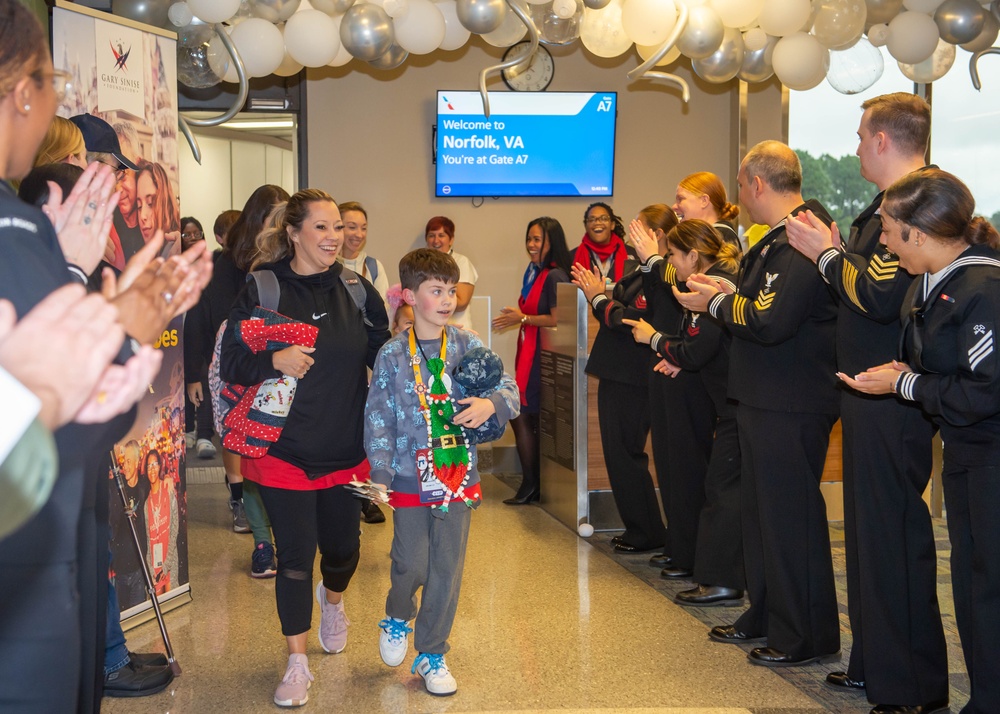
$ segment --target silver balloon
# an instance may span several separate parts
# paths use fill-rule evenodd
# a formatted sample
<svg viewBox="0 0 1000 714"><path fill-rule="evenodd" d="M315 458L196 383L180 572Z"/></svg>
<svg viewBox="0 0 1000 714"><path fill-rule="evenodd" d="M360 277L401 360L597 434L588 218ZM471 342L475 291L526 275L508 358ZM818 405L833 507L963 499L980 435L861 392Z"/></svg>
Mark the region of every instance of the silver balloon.
<svg viewBox="0 0 1000 714"><path fill-rule="evenodd" d="M992 14L996 20L1000 23L1000 0L993 0L989 7Z"/></svg>
<svg viewBox="0 0 1000 714"><path fill-rule="evenodd" d="M726 28L722 42L719 48L709 57L692 61L692 66L696 74L703 79L712 83L725 83L737 76L745 58L745 48L741 31L736 28Z"/></svg>
<svg viewBox="0 0 1000 714"><path fill-rule="evenodd" d="M903 9L903 0L866 0L867 11L866 26L870 26L878 24L886 24L899 14Z"/></svg>
<svg viewBox="0 0 1000 714"><path fill-rule="evenodd" d="M610 4L611 0L583 0L586 7L593 10L599 10L605 7Z"/></svg>
<svg viewBox="0 0 1000 714"><path fill-rule="evenodd" d="M297 10L302 0L250 0L249 4L253 16L275 23L283 22L289 19Z"/></svg>
<svg viewBox="0 0 1000 714"><path fill-rule="evenodd" d="M394 33L391 20L382 7L368 3L353 5L343 17L340 28L340 37L343 45L351 55L364 61L370 61L378 59L388 52L394 41Z"/></svg>
<svg viewBox="0 0 1000 714"><path fill-rule="evenodd" d="M317 0L310 3L313 8L331 15L339 15L344 13L355 4L355 0Z"/></svg>
<svg viewBox="0 0 1000 714"><path fill-rule="evenodd" d="M709 57L721 46L724 36L725 28L718 14L708 5L694 7L690 9L687 25L675 44L682 54L692 59L700 59Z"/></svg>
<svg viewBox="0 0 1000 714"><path fill-rule="evenodd" d="M992 47L1000 34L1000 21L997 20L992 13L987 13L983 28L978 37L970 42L964 43L960 46L966 50L974 53Z"/></svg>
<svg viewBox="0 0 1000 714"><path fill-rule="evenodd" d="M975 0L945 0L938 8L934 15L934 19L940 31L941 39L952 44L961 44L975 40L982 31L989 11L983 7Z"/></svg>
<svg viewBox="0 0 1000 714"><path fill-rule="evenodd" d="M742 80L749 83L757 83L766 81L774 74L772 59L774 48L779 38L768 36L764 47L754 51L746 51L742 65L737 76Z"/></svg>
<svg viewBox="0 0 1000 714"><path fill-rule="evenodd" d="M178 35L177 50L177 75L178 81L187 86L194 88L207 88L220 83L223 79L211 68L208 56L209 46L211 41L215 34L212 27L196 19L189 24L177 30Z"/></svg>
<svg viewBox="0 0 1000 714"><path fill-rule="evenodd" d="M457 11L459 22L472 33L479 34L486 34L500 27L506 17L507 7L504 0L457 0Z"/></svg>
<svg viewBox="0 0 1000 714"><path fill-rule="evenodd" d="M409 53L398 45L392 44L389 50L382 56L374 60L369 61L369 64L378 69L385 70L395 69L405 62L409 55Z"/></svg>
<svg viewBox="0 0 1000 714"><path fill-rule="evenodd" d="M172 30L173 26L169 21L168 12L173 0L112 0L112 13L135 21L159 27L169 26Z"/></svg>

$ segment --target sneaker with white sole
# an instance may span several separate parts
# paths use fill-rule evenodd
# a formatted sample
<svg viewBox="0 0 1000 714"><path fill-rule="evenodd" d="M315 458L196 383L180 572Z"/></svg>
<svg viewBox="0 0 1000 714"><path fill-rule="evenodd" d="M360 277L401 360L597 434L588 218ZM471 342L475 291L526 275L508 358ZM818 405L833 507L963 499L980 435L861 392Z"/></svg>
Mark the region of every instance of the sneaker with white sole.
<svg viewBox="0 0 1000 714"><path fill-rule="evenodd" d="M381 629L379 639L379 649L381 657L384 663L392 667L398 666L404 661L407 650L407 635L413 632L412 628L408 627L406 621L388 617L377 623Z"/></svg>
<svg viewBox="0 0 1000 714"><path fill-rule="evenodd" d="M251 529L248 523L246 514L242 500L229 500L229 506L232 512L233 522L233 530L237 533L250 533Z"/></svg>
<svg viewBox="0 0 1000 714"><path fill-rule="evenodd" d="M308 690L314 678L308 668L307 656L303 654L290 654L286 671L281 682L275 691L273 700L276 705L283 707L295 707L305 705L308 700Z"/></svg>
<svg viewBox="0 0 1000 714"><path fill-rule="evenodd" d="M341 652L345 649L347 642L347 628L350 623L345 614L343 600L336 604L329 603L326 598L326 590L321 580L316 588L316 597L321 609L321 621L318 635L321 646L327 653L336 654Z"/></svg>
<svg viewBox="0 0 1000 714"><path fill-rule="evenodd" d="M276 566L274 548L270 543L261 542L256 545L252 555L251 564L251 577L259 579L276 577Z"/></svg>
<svg viewBox="0 0 1000 714"><path fill-rule="evenodd" d="M446 696L453 695L457 690L457 682L446 666L444 654L420 653L415 660L410 672L420 675L424 680L426 690L431 694L437 696Z"/></svg>
<svg viewBox="0 0 1000 714"><path fill-rule="evenodd" d="M211 440L203 438L199 438L196 443L196 452L199 459L211 459L215 457L217 453L216 448Z"/></svg>
<svg viewBox="0 0 1000 714"><path fill-rule="evenodd" d="M195 431L185 432L185 441L186 447L189 451L195 448L197 440Z"/></svg>

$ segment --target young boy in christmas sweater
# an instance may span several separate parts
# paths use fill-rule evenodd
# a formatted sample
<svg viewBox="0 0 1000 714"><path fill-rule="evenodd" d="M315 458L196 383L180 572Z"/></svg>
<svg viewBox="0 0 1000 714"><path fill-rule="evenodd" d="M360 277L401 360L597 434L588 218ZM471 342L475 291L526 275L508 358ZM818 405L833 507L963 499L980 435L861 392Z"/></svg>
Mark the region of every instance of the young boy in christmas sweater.
<svg viewBox="0 0 1000 714"><path fill-rule="evenodd" d="M441 696L453 694L458 687L444 660L458 602L471 514L482 501L475 446L465 441L465 428L474 429L495 413L502 424L518 415L520 406L516 382L505 372L498 388L487 398L458 398L449 375L469 349L483 345L476 335L447 324L455 309L459 268L449 254L422 248L404 256L399 267L403 298L414 310L414 326L392 338L379 352L373 372L365 413L364 438L374 484L389 488L395 529L391 549L391 584L386 603L386 618L380 624L380 655L388 666L399 666L407 655L407 634L414 631L414 646L418 653L411 671L422 675L428 693ZM423 587L419 609L415 592ZM413 630L406 624L415 617Z"/></svg>

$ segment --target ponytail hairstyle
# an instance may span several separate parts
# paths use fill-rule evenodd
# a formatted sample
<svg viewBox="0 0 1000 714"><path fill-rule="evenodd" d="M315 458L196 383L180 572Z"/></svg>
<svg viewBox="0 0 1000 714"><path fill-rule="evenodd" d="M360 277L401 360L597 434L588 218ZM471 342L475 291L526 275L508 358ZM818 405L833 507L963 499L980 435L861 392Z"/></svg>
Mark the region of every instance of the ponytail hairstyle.
<svg viewBox="0 0 1000 714"><path fill-rule="evenodd" d="M903 224L902 239L906 242L909 238L909 228L914 227L934 238L945 243L964 243L968 245L983 245L1000 250L1000 233L984 218L974 215L975 201L968 187L953 174L936 168L908 174L891 185L885 192L881 211L887 215Z"/></svg>
<svg viewBox="0 0 1000 714"><path fill-rule="evenodd" d="M713 265L717 265L726 272L734 273L738 270L740 259L739 249L733 244L725 240L711 224L699 219L681 221L668 233L667 238L669 246L686 254L693 250L697 251L699 258L699 269L703 270Z"/></svg>
<svg viewBox="0 0 1000 714"><path fill-rule="evenodd" d="M666 235L678 224L677 216L671 208L665 204L660 203L648 206L639 211L639 214L650 228L654 231L658 229Z"/></svg>
<svg viewBox="0 0 1000 714"><path fill-rule="evenodd" d="M678 186L697 196L706 194L720 221L732 222L739 216L740 210L738 206L728 202L724 184L718 176L710 172L697 172L682 179Z"/></svg>
<svg viewBox="0 0 1000 714"><path fill-rule="evenodd" d="M572 258L567 245L564 231L558 220L547 216L537 218L529 222L526 231L526 241L532 227L539 226L548 245L548 252L543 258L543 267L550 268L558 268L569 274L572 263Z"/></svg>
<svg viewBox="0 0 1000 714"><path fill-rule="evenodd" d="M229 256L240 270L249 271L254 262L257 251L256 238L265 225L274 206L289 199L289 193L277 185L266 184L257 188L250 197L227 233L223 252Z"/></svg>
<svg viewBox="0 0 1000 714"><path fill-rule="evenodd" d="M615 214L612 208L607 204L603 202L594 202L587 207L584 216L584 222L585 226L590 211L595 207L601 207L605 209L611 219L612 232L624 240L626 234L625 229L621 218Z"/></svg>
<svg viewBox="0 0 1000 714"><path fill-rule="evenodd" d="M256 239L257 253L254 258L252 269L264 264L272 263L294 254L294 245L290 239L289 229L300 230L309 213L310 205L317 202L327 202L336 203L328 193L319 189L302 189L287 200L277 204L269 217L265 226Z"/></svg>

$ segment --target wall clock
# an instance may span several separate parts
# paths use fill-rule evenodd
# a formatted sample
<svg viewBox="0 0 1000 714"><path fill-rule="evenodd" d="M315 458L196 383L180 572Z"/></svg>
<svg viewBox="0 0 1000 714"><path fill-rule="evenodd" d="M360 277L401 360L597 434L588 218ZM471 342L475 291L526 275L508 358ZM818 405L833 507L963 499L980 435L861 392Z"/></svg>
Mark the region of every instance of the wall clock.
<svg viewBox="0 0 1000 714"><path fill-rule="evenodd" d="M550 84L554 75L554 61L552 56L543 45L538 45L538 49L527 68L514 67L516 74L511 74L510 70L503 70L501 74L504 82L513 91L544 91ZM504 61L524 56L530 49L531 44L528 40L511 46L504 54Z"/></svg>

